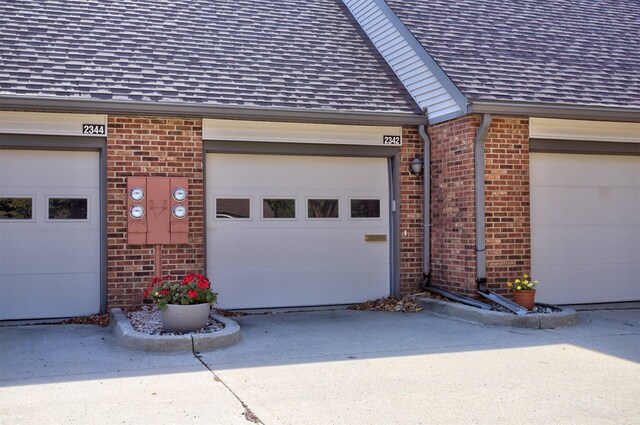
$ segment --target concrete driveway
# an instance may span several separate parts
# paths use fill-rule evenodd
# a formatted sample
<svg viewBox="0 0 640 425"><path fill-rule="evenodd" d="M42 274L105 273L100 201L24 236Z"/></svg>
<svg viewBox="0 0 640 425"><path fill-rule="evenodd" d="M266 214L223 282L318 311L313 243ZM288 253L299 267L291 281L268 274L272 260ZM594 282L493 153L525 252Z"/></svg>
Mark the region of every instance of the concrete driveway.
<svg viewBox="0 0 640 425"><path fill-rule="evenodd" d="M242 327L243 341L237 345L198 356L138 353L114 346L107 329L92 326L72 325L0 327L0 424L179 424L246 424L250 423L303 425L310 424L564 424L640 424L640 310L580 312L581 323L576 327L556 330L528 330L480 326L435 316L425 312L411 314L333 311L246 316L236 319Z"/></svg>

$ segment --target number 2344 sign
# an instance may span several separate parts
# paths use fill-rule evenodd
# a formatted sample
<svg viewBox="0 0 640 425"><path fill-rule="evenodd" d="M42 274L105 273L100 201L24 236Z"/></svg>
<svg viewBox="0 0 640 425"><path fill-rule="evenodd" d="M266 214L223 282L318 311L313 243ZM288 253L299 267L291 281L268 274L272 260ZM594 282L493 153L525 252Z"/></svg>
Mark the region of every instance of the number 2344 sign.
<svg viewBox="0 0 640 425"><path fill-rule="evenodd" d="M105 135L106 133L106 129L104 124L83 124L82 127L82 133L85 134L92 134Z"/></svg>

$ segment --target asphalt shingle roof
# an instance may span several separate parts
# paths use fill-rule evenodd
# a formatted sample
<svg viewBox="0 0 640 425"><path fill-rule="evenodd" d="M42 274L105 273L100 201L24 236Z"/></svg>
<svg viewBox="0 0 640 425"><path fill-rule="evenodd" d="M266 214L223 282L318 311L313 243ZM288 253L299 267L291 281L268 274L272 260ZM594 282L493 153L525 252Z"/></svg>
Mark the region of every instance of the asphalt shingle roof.
<svg viewBox="0 0 640 425"><path fill-rule="evenodd" d="M366 112L421 113L418 107L370 42L340 0L249 0L40 0L1 0L0 5L0 95L20 95L80 99L287 108L332 111Z"/></svg>
<svg viewBox="0 0 640 425"><path fill-rule="evenodd" d="M640 106L640 1L633 0L386 0L390 7L466 96L475 99L613 106Z"/></svg>

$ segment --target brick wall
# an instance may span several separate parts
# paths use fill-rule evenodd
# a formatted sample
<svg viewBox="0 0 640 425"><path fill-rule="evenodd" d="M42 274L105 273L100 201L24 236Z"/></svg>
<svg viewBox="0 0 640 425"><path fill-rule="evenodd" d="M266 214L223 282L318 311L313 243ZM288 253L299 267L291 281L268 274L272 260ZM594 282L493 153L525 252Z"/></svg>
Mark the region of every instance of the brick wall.
<svg viewBox="0 0 640 425"><path fill-rule="evenodd" d="M531 271L530 254L530 218L529 203L530 199L529 180L529 138L528 118L494 117L485 144L486 235L487 247L487 275L489 287L497 292L507 294L505 284L507 280Z"/></svg>
<svg viewBox="0 0 640 425"><path fill-rule="evenodd" d="M180 176L189 178L189 244L163 246L163 274L180 277L190 271L202 273L204 268L203 205L204 190L203 183L202 123L200 119L177 119L158 117L126 117L110 116L107 143L107 292L108 308L117 307L127 308L142 304L142 291L154 275L154 255L153 246L127 245L127 176L160 176L167 177Z"/></svg>
<svg viewBox="0 0 640 425"><path fill-rule="evenodd" d="M403 144L400 154L400 229L400 289L402 293L414 292L422 282L422 266L423 214L422 177L419 178L410 174L408 170L409 164L416 156L423 158L423 143L417 128L405 127L403 131Z"/></svg>
<svg viewBox="0 0 640 425"><path fill-rule="evenodd" d="M475 276L474 179L474 156L473 143L476 129L479 125L479 118L475 116L467 116L428 127L431 142L431 281L433 285L462 294L475 295Z"/></svg>
<svg viewBox="0 0 640 425"><path fill-rule="evenodd" d="M475 272L474 139L481 118L476 115L463 117L431 126L428 131L432 142L431 157L432 189L431 210L431 262L432 284L470 297L476 295ZM485 142L485 193L487 260L487 276L490 289L506 294L505 281L519 274L530 272L529 167L528 134L528 118L494 117Z"/></svg>
<svg viewBox="0 0 640 425"><path fill-rule="evenodd" d="M154 117L126 117L110 116L107 146L107 175L108 307L132 307L142 303L142 290L154 275L154 254L152 246L127 245L126 180L128 176L183 176L189 178L190 243L182 245L165 245L163 249L163 273L178 277L190 271L204 272L203 204L204 200L202 139L201 120ZM475 292L475 257L473 140L480 121L478 116L467 116L428 127L432 142L431 181L431 268L433 284L459 293L473 296ZM518 274L530 271L528 119L494 117L486 142L486 192L488 281L490 286L501 291L503 281ZM409 174L408 165L416 156L423 157L422 141L416 128L406 127L403 131L400 171L400 289L403 294L417 289L422 280L422 179Z"/></svg>

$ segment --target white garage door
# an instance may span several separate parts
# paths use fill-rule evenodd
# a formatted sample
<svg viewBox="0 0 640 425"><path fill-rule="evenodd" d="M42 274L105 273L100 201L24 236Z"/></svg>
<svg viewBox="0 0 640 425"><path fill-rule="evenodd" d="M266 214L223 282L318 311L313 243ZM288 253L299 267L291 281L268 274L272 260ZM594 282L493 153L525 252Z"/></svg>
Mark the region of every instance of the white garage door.
<svg viewBox="0 0 640 425"><path fill-rule="evenodd" d="M627 301L640 299L640 158L631 156L534 153L531 158L532 275L540 281L536 299L542 302L561 304Z"/></svg>
<svg viewBox="0 0 640 425"><path fill-rule="evenodd" d="M64 317L97 313L100 307L100 244L99 153L90 152L0 150L0 320Z"/></svg>
<svg viewBox="0 0 640 425"><path fill-rule="evenodd" d="M208 154L207 159L207 247L208 274L219 296L219 307L224 308L266 308L354 303L390 295L389 237L389 190L387 160L382 158L359 158L224 154Z"/></svg>

